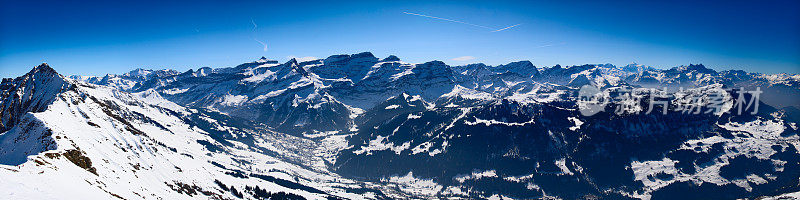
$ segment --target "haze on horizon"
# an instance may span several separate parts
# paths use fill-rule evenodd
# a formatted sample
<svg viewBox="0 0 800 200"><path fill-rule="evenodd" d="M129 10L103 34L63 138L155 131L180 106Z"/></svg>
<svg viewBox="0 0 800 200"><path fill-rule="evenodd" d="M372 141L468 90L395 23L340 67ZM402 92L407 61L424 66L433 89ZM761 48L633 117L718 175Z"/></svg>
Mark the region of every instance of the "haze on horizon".
<svg viewBox="0 0 800 200"><path fill-rule="evenodd" d="M293 58L322 58L337 54L351 54L368 51L379 57L395 55L407 62L418 63L434 60L441 60L452 66L479 62L494 65L529 59L537 66L570 65L610 63L620 67L633 62L664 69L682 65L702 63L715 70L742 69L750 72L773 73L800 73L800 1L711 1L703 2L681 1L645 2L636 1L611 3L580 1L559 3L518 1L482 2L420 1L386 2L361 1L339 2L279 2L249 1L228 3L212 2L181 3L177 2L118 2L2 1L0 8L0 77L16 77L45 61L63 74L98 75L123 73L138 68L187 70L202 67L230 67L262 57L283 61Z"/></svg>

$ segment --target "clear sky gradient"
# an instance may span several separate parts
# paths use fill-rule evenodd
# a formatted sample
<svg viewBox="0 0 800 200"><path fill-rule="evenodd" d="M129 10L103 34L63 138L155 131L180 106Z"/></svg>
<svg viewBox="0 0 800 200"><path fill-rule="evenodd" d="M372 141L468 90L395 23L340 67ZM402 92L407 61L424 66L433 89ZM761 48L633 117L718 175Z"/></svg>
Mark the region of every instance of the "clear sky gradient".
<svg viewBox="0 0 800 200"><path fill-rule="evenodd" d="M100 1L88 2L27 0L23 1L0 0L0 77L16 77L30 70L33 66L46 62L63 74L98 75L126 72L136 68L188 70L206 66L227 67L258 59L262 56L282 61L292 57L309 57L324 58L333 54L350 54L369 51L380 57L396 55L405 61L414 63L438 60L454 65L480 62L495 65L521 60L531 60L536 66L569 65L610 63L621 66L634 62L659 68L668 68L698 62L717 70L738 69L766 73L800 73L800 1L639 1L617 2L573 1L560 2L502 1L363 1L341 2L261 1L222 2L202 1L173 2L169 1L135 2Z"/></svg>

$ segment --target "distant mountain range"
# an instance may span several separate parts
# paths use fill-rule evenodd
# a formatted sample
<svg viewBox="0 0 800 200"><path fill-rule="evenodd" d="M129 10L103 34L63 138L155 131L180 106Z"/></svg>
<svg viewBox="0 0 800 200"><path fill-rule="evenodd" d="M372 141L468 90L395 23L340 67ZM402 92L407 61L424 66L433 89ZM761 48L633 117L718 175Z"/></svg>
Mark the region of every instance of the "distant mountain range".
<svg viewBox="0 0 800 200"><path fill-rule="evenodd" d="M265 58L228 68L204 68L186 71L137 69L121 75L63 77L45 63L16 79L3 79L0 89L0 185L12 197L56 198L79 195L83 197L137 199L145 198L298 199L516 198L605 199L727 199L766 197L800 191L800 141L797 124L800 119L800 75L748 73L740 70L716 71L697 64L662 70L636 64L619 67L608 64L569 66L536 67L528 60L496 66L477 64L450 66L440 61L412 64L393 56L381 59L368 52L302 62L293 59L284 63ZM615 114L613 105L593 116L581 115L579 89L588 84L605 91L639 88L665 88L678 96L668 99L669 105L684 105L686 97L706 97L709 90L746 88L762 90L758 112L702 112L697 114L671 109L666 113ZM648 110L646 106L636 105L627 109Z"/></svg>

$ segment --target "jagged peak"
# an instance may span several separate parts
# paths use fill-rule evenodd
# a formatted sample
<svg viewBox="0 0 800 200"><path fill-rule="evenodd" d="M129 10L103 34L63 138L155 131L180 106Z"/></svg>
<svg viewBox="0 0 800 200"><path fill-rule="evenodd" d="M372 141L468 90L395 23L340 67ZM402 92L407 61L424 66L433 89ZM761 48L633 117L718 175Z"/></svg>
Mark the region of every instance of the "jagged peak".
<svg viewBox="0 0 800 200"><path fill-rule="evenodd" d="M200 67L202 68L198 68L196 76L205 76L211 74L209 73L213 73L213 69L210 67Z"/></svg>
<svg viewBox="0 0 800 200"><path fill-rule="evenodd" d="M584 74L579 74L568 83L567 85L573 87L578 87L589 84L594 85L594 83Z"/></svg>
<svg viewBox="0 0 800 200"><path fill-rule="evenodd" d="M161 69L155 70L157 69L151 69L137 68L135 69L130 71L126 73L122 74L122 76L146 76L150 74L157 73L178 73L178 71L171 69ZM112 74L108 74L106 75L110 75Z"/></svg>
<svg viewBox="0 0 800 200"><path fill-rule="evenodd" d="M496 66L495 69L502 70L504 70L499 72L500 73L511 72L526 76L530 75L534 75L538 73L538 69L533 65L531 61L525 60L522 61L519 61L513 62L503 65Z"/></svg>
<svg viewBox="0 0 800 200"><path fill-rule="evenodd" d="M400 60L397 56L393 55L391 55L381 60L381 62L389 62L400 61Z"/></svg>
<svg viewBox="0 0 800 200"><path fill-rule="evenodd" d="M472 64L468 64L465 66L470 67L489 67L486 64L482 63L474 63Z"/></svg>
<svg viewBox="0 0 800 200"><path fill-rule="evenodd" d="M351 55L351 57L356 58L360 58L364 57L367 58L378 58L376 57L370 52L362 52L360 53Z"/></svg>
<svg viewBox="0 0 800 200"><path fill-rule="evenodd" d="M35 67L30 71L25 75L44 74L58 74L55 70L46 63L43 63Z"/></svg>
<svg viewBox="0 0 800 200"><path fill-rule="evenodd" d="M699 69L708 69L702 64L691 64L687 65L682 65L677 67L671 68L680 71L692 70Z"/></svg>
<svg viewBox="0 0 800 200"><path fill-rule="evenodd" d="M688 64L690 65L686 66L685 65L677 67L670 69L672 71L677 71L681 72L690 71L696 71L702 73L709 73L714 74L712 73L717 73L715 70L708 68L702 64Z"/></svg>
<svg viewBox="0 0 800 200"><path fill-rule="evenodd" d="M303 66L310 65L319 65L323 64L323 60L321 59L313 59L315 60L310 60L299 62L299 65Z"/></svg>
<svg viewBox="0 0 800 200"><path fill-rule="evenodd" d="M452 69L448 65L441 61L435 60L431 61L420 64L416 64L415 66L412 70L416 72L425 71L427 72L425 73L432 73L430 72L438 73L441 71L451 71Z"/></svg>
<svg viewBox="0 0 800 200"><path fill-rule="evenodd" d="M199 77L206 76L214 72L213 68L207 67L201 67L196 70L192 69L190 69L187 71L178 75L182 76L186 76Z"/></svg>
<svg viewBox="0 0 800 200"><path fill-rule="evenodd" d="M267 57L262 56L259 60L255 61L255 63L261 63L272 64L276 64L279 62L276 60L272 60L265 58Z"/></svg>
<svg viewBox="0 0 800 200"><path fill-rule="evenodd" d="M304 76L308 76L309 75L307 71L301 66L299 64L296 58L292 58L283 65L290 67L291 69Z"/></svg>
<svg viewBox="0 0 800 200"><path fill-rule="evenodd" d="M527 60L523 60L521 61L517 61L506 64L506 66L534 66L531 61Z"/></svg>
<svg viewBox="0 0 800 200"><path fill-rule="evenodd" d="M297 60L296 58L292 58L284 64L286 64L286 65L294 67L294 66L299 65Z"/></svg>
<svg viewBox="0 0 800 200"><path fill-rule="evenodd" d="M432 60L434 61L430 61L420 64L423 65L440 66L446 66L446 64L442 61L436 60Z"/></svg>
<svg viewBox="0 0 800 200"><path fill-rule="evenodd" d="M464 87L460 85L455 85L450 91L450 92L444 94L440 97L448 98L459 97L459 98L479 100L492 100L496 98L491 94L486 92L485 92L468 88Z"/></svg>
<svg viewBox="0 0 800 200"><path fill-rule="evenodd" d="M35 67L30 71L24 75L16 78L13 80L22 79L22 81L24 81L30 79L38 80L40 79L44 79L55 78L60 80L60 82L67 82L68 78L65 77L60 74L46 63L43 63Z"/></svg>
<svg viewBox="0 0 800 200"><path fill-rule="evenodd" d="M616 69L618 67L610 63L606 63L604 64L598 64L595 66L602 68Z"/></svg>
<svg viewBox="0 0 800 200"><path fill-rule="evenodd" d="M749 73L743 70L725 70L727 71L722 71L723 74L730 75L748 75Z"/></svg>
<svg viewBox="0 0 800 200"><path fill-rule="evenodd" d="M336 54L338 55L334 55L328 56L325 60L324 58L325 63L328 63L343 60L348 58L351 56L348 54Z"/></svg>
<svg viewBox="0 0 800 200"><path fill-rule="evenodd" d="M531 61L525 60L523 60L521 61L510 62L510 63L503 65L499 65L495 67L497 68L525 68L536 69L536 68L532 63Z"/></svg>
<svg viewBox="0 0 800 200"><path fill-rule="evenodd" d="M149 74L153 72L153 70L140 68L136 68L136 69L130 71L122 75L125 76L139 76L141 77L146 76Z"/></svg>
<svg viewBox="0 0 800 200"><path fill-rule="evenodd" d="M324 60L325 64L331 64L341 62L346 62L350 60L359 59L366 59L368 60L377 62L378 58L374 56L371 52L360 52L362 53L352 54L346 54L332 55L325 59Z"/></svg>
<svg viewBox="0 0 800 200"><path fill-rule="evenodd" d="M22 115L28 112L39 112L44 110L55 99L57 95L73 86L72 82L67 78L59 74L51 67L47 63L43 63L35 67L29 72L22 76L18 77L13 80L7 79L3 79L0 89L0 99L4 99L0 103L0 107L4 107L0 111L0 132L6 131L18 121Z"/></svg>
<svg viewBox="0 0 800 200"><path fill-rule="evenodd" d="M154 71L150 69L145 69L137 67L138 68L134 68L136 69L129 71L131 72L135 72L150 71Z"/></svg>
<svg viewBox="0 0 800 200"><path fill-rule="evenodd" d="M708 69L702 64L690 64L689 67L689 68L704 69Z"/></svg>
<svg viewBox="0 0 800 200"><path fill-rule="evenodd" d="M642 65L643 64L632 63L622 67L623 72L624 71L637 72L645 70L651 70L652 68L653 67Z"/></svg>

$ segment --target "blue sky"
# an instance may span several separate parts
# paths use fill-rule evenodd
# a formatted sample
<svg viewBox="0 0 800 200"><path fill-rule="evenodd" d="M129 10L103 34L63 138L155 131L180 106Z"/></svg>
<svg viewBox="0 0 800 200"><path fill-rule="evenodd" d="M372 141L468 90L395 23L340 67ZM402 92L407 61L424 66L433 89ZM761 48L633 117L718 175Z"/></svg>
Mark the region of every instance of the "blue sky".
<svg viewBox="0 0 800 200"><path fill-rule="evenodd" d="M369 51L380 57L395 55L410 63L440 60L452 65L481 62L494 65L520 60L531 60L536 66L573 65L592 63L610 63L620 66L635 62L663 69L697 62L718 70L735 69L767 73L800 73L800 1L631 1L619 2L569 1L562 2L512 1L361 1L339 2L263 1L219 2L207 1L185 2L128 2L106 1L76 3L69 1L0 1L0 77L13 77L21 75L42 62L47 62L62 74L103 75L109 73L122 73L138 68L187 70L191 68L233 66L263 57L284 61L291 57L312 57L323 58L333 54L349 54ZM460 21L473 25L403 13L413 13ZM517 24L521 25L496 32L491 31ZM259 41L268 44L266 52Z"/></svg>

